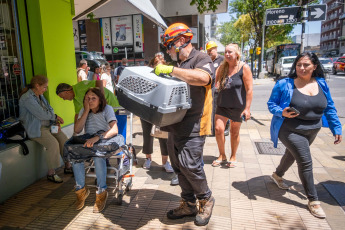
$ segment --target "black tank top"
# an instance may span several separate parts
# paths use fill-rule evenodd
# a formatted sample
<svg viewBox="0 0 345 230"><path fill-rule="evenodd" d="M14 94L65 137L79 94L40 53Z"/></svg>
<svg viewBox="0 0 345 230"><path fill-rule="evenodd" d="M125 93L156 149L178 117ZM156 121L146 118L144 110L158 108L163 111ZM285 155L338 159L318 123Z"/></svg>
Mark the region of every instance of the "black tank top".
<svg viewBox="0 0 345 230"><path fill-rule="evenodd" d="M324 110L327 106L327 99L319 85L318 86L319 91L317 95L313 96L306 95L302 93L294 86L292 98L290 103L290 107L293 107L300 111L300 115L294 118L289 119L285 119L288 124L298 129L314 129L321 128L322 124L321 120Z"/></svg>
<svg viewBox="0 0 345 230"><path fill-rule="evenodd" d="M246 105L246 94L245 87L243 81L243 65L240 70L236 73L230 77L227 78L225 83L225 87L224 89L219 91L219 93L217 101L217 106L226 108L239 109L244 109Z"/></svg>

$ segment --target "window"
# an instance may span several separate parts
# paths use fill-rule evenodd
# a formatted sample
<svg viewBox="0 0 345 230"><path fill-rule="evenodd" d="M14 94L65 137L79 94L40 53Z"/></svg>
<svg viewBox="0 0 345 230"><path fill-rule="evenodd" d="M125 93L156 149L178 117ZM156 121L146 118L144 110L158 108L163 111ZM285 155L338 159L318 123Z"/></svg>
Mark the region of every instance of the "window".
<svg viewBox="0 0 345 230"><path fill-rule="evenodd" d="M19 95L24 84L24 76L23 65L21 61L21 57L20 44L16 43L19 41L17 24L16 11L14 8L13 1L9 0L0 0L0 73L0 121L9 117L19 117L19 109L18 105L19 101Z"/></svg>

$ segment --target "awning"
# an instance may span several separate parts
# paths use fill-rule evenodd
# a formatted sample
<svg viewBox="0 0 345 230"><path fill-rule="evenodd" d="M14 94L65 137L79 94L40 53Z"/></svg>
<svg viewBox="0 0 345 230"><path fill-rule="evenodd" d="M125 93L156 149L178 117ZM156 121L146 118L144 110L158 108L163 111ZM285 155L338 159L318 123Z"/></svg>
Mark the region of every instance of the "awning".
<svg viewBox="0 0 345 230"><path fill-rule="evenodd" d="M75 6L75 11L76 15L72 20L78 20L87 19L86 15L92 12L95 16L95 18L111 17L116 16L128 15L137 14L142 14L161 27L165 29L168 27L155 8L152 4L150 0L74 0Z"/></svg>

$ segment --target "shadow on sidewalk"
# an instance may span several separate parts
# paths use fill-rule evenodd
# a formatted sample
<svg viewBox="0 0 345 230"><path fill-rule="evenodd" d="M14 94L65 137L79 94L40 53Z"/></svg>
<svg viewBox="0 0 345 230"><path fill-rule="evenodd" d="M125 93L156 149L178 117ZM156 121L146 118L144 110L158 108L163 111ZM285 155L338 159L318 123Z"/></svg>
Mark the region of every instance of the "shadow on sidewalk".
<svg viewBox="0 0 345 230"><path fill-rule="evenodd" d="M333 156L334 159L345 161L345 156Z"/></svg>
<svg viewBox="0 0 345 230"><path fill-rule="evenodd" d="M279 189L269 176L260 176L258 177L254 177L246 181L236 181L232 183L232 186L238 190L243 194L248 197L248 199L252 200L256 200L260 199L259 197L271 200L273 200L288 204L292 204L301 208L306 208L306 205L299 202L294 201L284 196L286 193L290 193L300 198L301 199L306 200L305 196L299 189L295 189L285 190ZM296 187L296 182L285 180L286 183L292 187Z"/></svg>
<svg viewBox="0 0 345 230"><path fill-rule="evenodd" d="M127 193L127 196L130 196L130 200L124 200L121 206L113 205L113 200L107 206L103 213L104 217L113 224L119 225L124 229L137 229L149 224L155 225L153 227L158 227L161 223L167 225L171 225L182 224L188 221L192 221L194 219L186 218L178 220L169 220L166 216L167 211L174 208L178 207L181 198L176 195L159 190L149 189L142 189L138 190L132 190Z"/></svg>

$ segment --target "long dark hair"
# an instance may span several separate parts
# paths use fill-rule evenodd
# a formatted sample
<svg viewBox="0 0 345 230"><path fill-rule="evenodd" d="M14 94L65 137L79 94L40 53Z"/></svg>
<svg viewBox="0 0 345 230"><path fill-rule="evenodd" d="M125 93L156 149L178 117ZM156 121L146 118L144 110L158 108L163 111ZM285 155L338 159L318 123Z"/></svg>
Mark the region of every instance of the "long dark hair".
<svg viewBox="0 0 345 230"><path fill-rule="evenodd" d="M324 72L321 64L316 54L309 52L303 52L297 56L292 66L289 74L288 77L293 78L297 78L296 69L297 62L302 58L304 57L308 57L311 61L313 64L317 66L315 70L313 71L312 76L313 77L320 77L325 78Z"/></svg>
<svg viewBox="0 0 345 230"><path fill-rule="evenodd" d="M30 84L29 84L24 88L22 90L19 96L19 98L24 94L30 89L34 88L36 84L40 85L40 86L45 84L48 83L48 78L45 76L41 75L37 75L35 76L31 79Z"/></svg>
<svg viewBox="0 0 345 230"><path fill-rule="evenodd" d="M89 88L85 94L84 99L85 101L85 97L87 93L91 91L93 93L97 95L95 96L98 96L100 102L99 104L98 111L96 113L102 112L107 104L106 100L104 95L98 87L92 87L90 88Z"/></svg>

